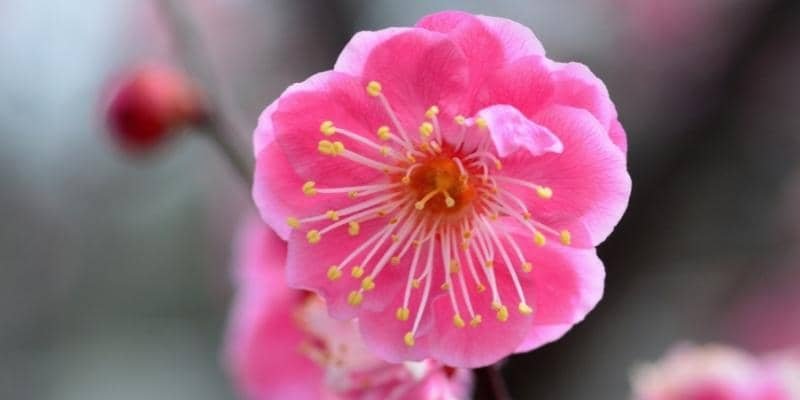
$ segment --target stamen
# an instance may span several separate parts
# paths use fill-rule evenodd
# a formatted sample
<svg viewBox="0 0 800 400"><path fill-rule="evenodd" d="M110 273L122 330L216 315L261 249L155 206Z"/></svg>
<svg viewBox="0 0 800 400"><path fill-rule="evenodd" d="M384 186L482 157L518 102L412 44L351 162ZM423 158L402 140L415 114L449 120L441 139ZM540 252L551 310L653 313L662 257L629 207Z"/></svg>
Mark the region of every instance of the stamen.
<svg viewBox="0 0 800 400"><path fill-rule="evenodd" d="M426 203L437 194L443 191L441 189L437 189L428 193L420 200L416 202L414 206L418 210L423 210L425 206Z"/></svg>
<svg viewBox="0 0 800 400"><path fill-rule="evenodd" d="M313 181L308 181L304 183L302 187L302 191L308 196L314 196L317 192L315 188L315 182Z"/></svg>
<svg viewBox="0 0 800 400"><path fill-rule="evenodd" d="M332 121L328 120L327 120L321 123L320 130L325 136L330 136L334 134L336 129Z"/></svg>

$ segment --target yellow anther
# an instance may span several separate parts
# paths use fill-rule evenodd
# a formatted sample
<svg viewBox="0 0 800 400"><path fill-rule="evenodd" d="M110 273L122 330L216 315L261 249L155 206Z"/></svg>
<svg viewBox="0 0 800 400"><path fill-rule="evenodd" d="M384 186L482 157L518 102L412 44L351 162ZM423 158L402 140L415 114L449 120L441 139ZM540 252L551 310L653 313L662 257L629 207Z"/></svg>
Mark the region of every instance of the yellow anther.
<svg viewBox="0 0 800 400"><path fill-rule="evenodd" d="M475 119L475 124L481 129L485 129L488 125L487 121L483 118L481 117L479 117Z"/></svg>
<svg viewBox="0 0 800 400"><path fill-rule="evenodd" d="M477 314L473 316L470 322L470 326L473 327L473 328L479 326L482 321L482 316L479 314Z"/></svg>
<svg viewBox="0 0 800 400"><path fill-rule="evenodd" d="M552 197L553 193L552 189L548 187L538 186L536 188L537 195L541 198L545 199L549 199Z"/></svg>
<svg viewBox="0 0 800 400"><path fill-rule="evenodd" d="M454 122L459 125L463 125L466 123L466 119L465 117L461 115L458 115L454 117Z"/></svg>
<svg viewBox="0 0 800 400"><path fill-rule="evenodd" d="M361 304L363 301L363 294L359 291L351 291L348 295L348 303L353 306L357 306Z"/></svg>
<svg viewBox="0 0 800 400"><path fill-rule="evenodd" d="M407 321L410 313L410 310L405 307L401 307L396 310L396 318L401 321Z"/></svg>
<svg viewBox="0 0 800 400"><path fill-rule="evenodd" d="M563 245L570 245L571 243L571 233L567 230L562 230L560 233L560 240Z"/></svg>
<svg viewBox="0 0 800 400"><path fill-rule="evenodd" d="M286 221L288 226L294 229L297 229L300 225L300 224L299 220L295 217L288 217Z"/></svg>
<svg viewBox="0 0 800 400"><path fill-rule="evenodd" d="M526 220L530 220L532 216L529 211L526 211L522 213L523 218Z"/></svg>
<svg viewBox="0 0 800 400"><path fill-rule="evenodd" d="M318 230L312 230L308 232L306 236L308 241L310 244L314 244L318 243L321 239L321 235Z"/></svg>
<svg viewBox="0 0 800 400"><path fill-rule="evenodd" d="M472 237L472 233L471 230L465 230L463 233L464 240L465 239L470 239Z"/></svg>
<svg viewBox="0 0 800 400"><path fill-rule="evenodd" d="M544 246L546 243L546 238L541 232L537 231L534 234L534 243L539 246Z"/></svg>
<svg viewBox="0 0 800 400"><path fill-rule="evenodd" d="M410 183L410 177L408 176L404 176L401 180L402 183L407 185L408 184Z"/></svg>
<svg viewBox="0 0 800 400"><path fill-rule="evenodd" d="M371 96L375 97L379 95L381 93L382 87L380 83L376 81L371 81L367 84L366 89L367 93Z"/></svg>
<svg viewBox="0 0 800 400"><path fill-rule="evenodd" d="M425 202L421 201L419 201L415 203L414 207L418 210L423 210L425 206Z"/></svg>
<svg viewBox="0 0 800 400"><path fill-rule="evenodd" d="M337 221L339 218L339 213L334 210L328 210L325 215L326 215L326 217L333 221Z"/></svg>
<svg viewBox="0 0 800 400"><path fill-rule="evenodd" d="M521 314L526 315L530 315L533 313L533 309L530 306L523 302L519 302L518 309Z"/></svg>
<svg viewBox="0 0 800 400"><path fill-rule="evenodd" d="M506 322L509 316L508 310L506 306L502 305L498 308L496 315L497 319L502 322Z"/></svg>
<svg viewBox="0 0 800 400"><path fill-rule="evenodd" d="M424 122L420 125L419 130L420 134L424 137L430 137L434 130L434 129L433 125L429 122Z"/></svg>
<svg viewBox="0 0 800 400"><path fill-rule="evenodd" d="M420 283L419 279L413 279L412 282L412 286L414 289L418 289L420 287Z"/></svg>
<svg viewBox="0 0 800 400"><path fill-rule="evenodd" d="M398 242L400 238L398 234L392 234L391 237L392 242Z"/></svg>
<svg viewBox="0 0 800 400"><path fill-rule="evenodd" d="M354 198L358 197L358 192L356 191L351 191L349 192L348 193L348 197L352 199L356 199Z"/></svg>
<svg viewBox="0 0 800 400"><path fill-rule="evenodd" d="M450 261L449 269L450 273L455 274L459 272L460 272L460 267L457 261L453 260Z"/></svg>
<svg viewBox="0 0 800 400"><path fill-rule="evenodd" d="M350 221L348 225L348 232L350 236L355 236L359 234L360 230L360 224L356 221Z"/></svg>
<svg viewBox="0 0 800 400"><path fill-rule="evenodd" d="M315 182L313 181L308 181L303 184L302 189L303 193L307 195L308 196L313 196L318 193L317 192L315 186Z"/></svg>
<svg viewBox="0 0 800 400"><path fill-rule="evenodd" d="M380 151L380 153L384 156L389 156L391 151L389 147L387 146L381 146Z"/></svg>
<svg viewBox="0 0 800 400"><path fill-rule="evenodd" d="M499 160L495 160L494 162L496 170L501 170L502 168L502 164Z"/></svg>
<svg viewBox="0 0 800 400"><path fill-rule="evenodd" d="M374 278L370 276L367 276L362 280L361 285L362 288L367 291L373 290L375 287Z"/></svg>
<svg viewBox="0 0 800 400"><path fill-rule="evenodd" d="M415 343L414 336L413 332L407 332L404 336L404 340L405 344L409 347L413 347Z"/></svg>
<svg viewBox="0 0 800 400"><path fill-rule="evenodd" d="M476 286L476 288L477 292L481 293L485 291L486 289L486 288L482 283L478 283Z"/></svg>
<svg viewBox="0 0 800 400"><path fill-rule="evenodd" d="M526 261L521 264L521 269L525 272L527 273L532 271L533 267L532 263L527 261Z"/></svg>
<svg viewBox="0 0 800 400"><path fill-rule="evenodd" d="M356 279L361 278L362 275L363 277L364 271L363 267L359 266L353 266L351 270L351 276Z"/></svg>
<svg viewBox="0 0 800 400"><path fill-rule="evenodd" d="M322 123L320 127L320 131L326 136L330 136L336 133L336 129L332 121L328 120L327 120Z"/></svg>
<svg viewBox="0 0 800 400"><path fill-rule="evenodd" d="M446 291L450 289L450 285L447 281L440 286L440 288L441 290Z"/></svg>
<svg viewBox="0 0 800 400"><path fill-rule="evenodd" d="M494 261L490 259L484 262L484 266L487 268L493 268L494 266Z"/></svg>
<svg viewBox="0 0 800 400"><path fill-rule="evenodd" d="M399 264L401 260L400 256L392 256L390 259L390 264L393 265L399 265Z"/></svg>
<svg viewBox="0 0 800 400"><path fill-rule="evenodd" d="M338 279L341 277L342 273L338 266L336 265L332 265L327 272L327 277L331 280L333 281Z"/></svg>
<svg viewBox="0 0 800 400"><path fill-rule="evenodd" d="M323 154L328 155L332 155L333 153L333 144L331 141L325 140L320 140L318 144L318 151Z"/></svg>
<svg viewBox="0 0 800 400"><path fill-rule="evenodd" d="M390 139L391 137L391 132L388 126L382 126L378 128L377 132L377 136L382 140L386 141Z"/></svg>
<svg viewBox="0 0 800 400"><path fill-rule="evenodd" d="M439 109L436 105L432 105L426 112L425 115L427 118L432 119L437 115L438 115L440 110Z"/></svg>
<svg viewBox="0 0 800 400"><path fill-rule="evenodd" d="M464 328L466 324L462 317L458 314L455 314L453 317L453 324L458 328Z"/></svg>
<svg viewBox="0 0 800 400"><path fill-rule="evenodd" d="M335 141L337 142L333 142L333 155L338 155L342 154L345 150L345 147L343 143L339 141Z"/></svg>
<svg viewBox="0 0 800 400"><path fill-rule="evenodd" d="M452 197L446 197L445 202L446 206L449 208L451 208L455 206L456 202Z"/></svg>

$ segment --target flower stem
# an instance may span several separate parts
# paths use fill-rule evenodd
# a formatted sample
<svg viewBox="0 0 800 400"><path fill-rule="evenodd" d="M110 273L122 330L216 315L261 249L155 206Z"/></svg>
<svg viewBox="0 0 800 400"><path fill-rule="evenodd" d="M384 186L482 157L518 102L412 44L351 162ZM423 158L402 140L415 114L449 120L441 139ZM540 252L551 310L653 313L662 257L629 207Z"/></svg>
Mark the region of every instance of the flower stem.
<svg viewBox="0 0 800 400"><path fill-rule="evenodd" d="M508 391L508 389L497 364L493 364L485 367L479 368L475 370L478 380L487 386L488 391L491 400L511 400L511 397Z"/></svg>
<svg viewBox="0 0 800 400"><path fill-rule="evenodd" d="M234 103L222 86L213 72L211 60L206 56L207 52L202 46L200 33L191 19L177 0L157 0L161 11L172 31L172 37L177 50L186 66L196 77L199 83L205 88L206 114L199 126L202 130L219 148L248 187L252 185L254 167L252 157L244 144L242 139L249 137L250 130L245 118L241 117L240 110Z"/></svg>

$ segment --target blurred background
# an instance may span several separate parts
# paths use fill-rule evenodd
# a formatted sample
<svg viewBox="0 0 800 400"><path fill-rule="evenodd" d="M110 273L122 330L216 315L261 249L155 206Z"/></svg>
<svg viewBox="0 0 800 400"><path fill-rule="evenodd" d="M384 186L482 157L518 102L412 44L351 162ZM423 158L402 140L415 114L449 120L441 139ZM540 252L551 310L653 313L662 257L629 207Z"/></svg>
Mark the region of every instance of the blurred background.
<svg viewBox="0 0 800 400"><path fill-rule="evenodd" d="M606 296L595 311L560 342L510 360L503 369L515 398L576 399L627 399L630 372L636 364L660 357L672 343L721 341L764 353L800 343L800 92L800 2L794 0L726 0L438 1L416 2L336 0L187 0L176 2L200 30L195 39L250 131L260 111L287 86L331 65L353 32L412 24L424 14L443 9L457 9L512 18L532 28L555 61L581 60L606 82L630 138L629 162L635 188L629 210L613 236L599 249L608 271ZM0 399L234 399L218 358L231 291L228 273L231 238L241 217L252 212L247 189L207 139L185 135L146 157L131 157L116 149L104 129L101 100L113 76L143 62L183 63L168 22L154 0L2 0L0 8ZM250 139L246 132L232 132L232 141L246 150Z"/></svg>

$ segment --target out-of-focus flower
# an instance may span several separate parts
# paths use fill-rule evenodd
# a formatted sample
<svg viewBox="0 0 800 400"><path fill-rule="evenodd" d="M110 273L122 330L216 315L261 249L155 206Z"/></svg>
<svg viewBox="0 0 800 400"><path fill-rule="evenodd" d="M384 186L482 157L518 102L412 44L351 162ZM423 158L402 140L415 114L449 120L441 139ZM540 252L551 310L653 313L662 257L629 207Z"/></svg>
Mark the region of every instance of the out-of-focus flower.
<svg viewBox="0 0 800 400"><path fill-rule="evenodd" d="M355 321L337 321L328 316L323 302L318 296L304 291L288 289L283 276L286 259L286 243L260 222L254 221L245 226L240 236L236 264L237 295L231 318L227 341L227 358L229 367L236 384L246 398L251 400L282 399L335 400L404 399L441 400L467 398L472 377L468 370L450 368L429 360L396 364L389 364L372 355L360 339Z"/></svg>
<svg viewBox="0 0 800 400"><path fill-rule="evenodd" d="M204 114L200 95L198 90L183 72L161 64L139 66L114 81L105 108L105 117L110 131L116 143L127 151L139 152L151 150L180 128L201 120Z"/></svg>
<svg viewBox="0 0 800 400"><path fill-rule="evenodd" d="M343 50L332 71L323 72L291 87L261 115L254 139L257 158L254 197L264 219L289 243L288 280L291 286L312 290L325 298L332 316L342 319L358 316L367 345L385 359L395 361L435 358L451 365L471 367L489 364L514 352L528 351L558 338L583 319L602 297L604 269L593 248L609 235L626 208L631 184L626 168L626 138L604 84L583 65L548 60L541 45L529 29L510 20L457 12L444 12L425 17L414 27L358 33Z"/></svg>
<svg viewBox="0 0 800 400"><path fill-rule="evenodd" d="M694 346L690 345L682 345L670 351L659 363L639 367L633 377L634 400L792 400L797 398L792 396L787 385L776 368L771 364L753 357L736 349L719 345Z"/></svg>

